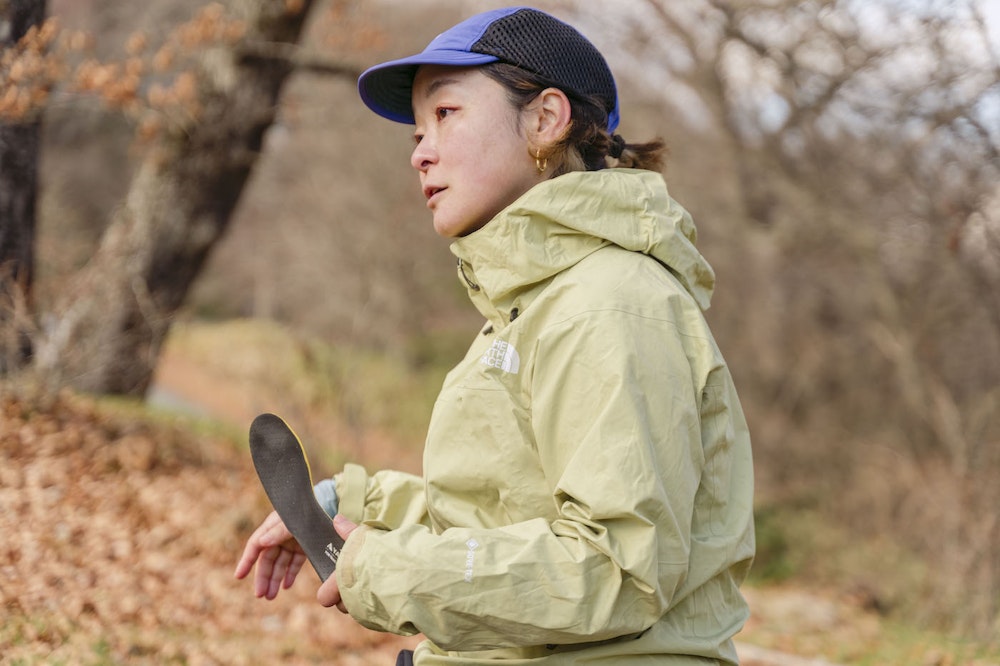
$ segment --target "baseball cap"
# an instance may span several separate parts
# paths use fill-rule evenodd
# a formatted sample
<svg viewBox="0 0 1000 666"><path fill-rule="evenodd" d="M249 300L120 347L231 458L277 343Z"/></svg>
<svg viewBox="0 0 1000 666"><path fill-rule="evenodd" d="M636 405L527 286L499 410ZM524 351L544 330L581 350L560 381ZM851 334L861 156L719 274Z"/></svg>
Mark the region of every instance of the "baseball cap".
<svg viewBox="0 0 1000 666"><path fill-rule="evenodd" d="M603 103L608 116L608 130L613 131L619 123L618 97L614 78L604 58L594 45L574 28L544 12L528 7L510 7L480 13L465 20L437 36L421 53L371 67L359 77L358 88L363 102L377 114L393 121L414 124L411 99L413 82L419 65L477 66L495 62L511 64L536 74L565 92L585 97L595 97Z"/></svg>

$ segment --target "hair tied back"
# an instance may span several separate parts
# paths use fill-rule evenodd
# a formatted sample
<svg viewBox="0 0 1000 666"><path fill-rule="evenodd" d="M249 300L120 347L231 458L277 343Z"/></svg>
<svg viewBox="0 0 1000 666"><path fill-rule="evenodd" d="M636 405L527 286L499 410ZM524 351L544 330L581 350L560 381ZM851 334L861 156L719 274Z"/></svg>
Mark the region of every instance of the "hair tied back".
<svg viewBox="0 0 1000 666"><path fill-rule="evenodd" d="M622 136L617 134L614 134L611 139L610 145L608 151L609 156L615 159L619 159L626 147L626 142Z"/></svg>

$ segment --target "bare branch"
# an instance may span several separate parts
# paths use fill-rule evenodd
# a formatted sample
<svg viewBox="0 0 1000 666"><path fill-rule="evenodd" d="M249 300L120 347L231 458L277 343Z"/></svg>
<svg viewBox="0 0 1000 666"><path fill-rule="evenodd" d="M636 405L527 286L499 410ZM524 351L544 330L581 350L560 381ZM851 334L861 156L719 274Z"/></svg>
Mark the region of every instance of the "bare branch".
<svg viewBox="0 0 1000 666"><path fill-rule="evenodd" d="M242 44L237 53L238 61L242 64L259 64L266 61L282 61L292 66L298 71L312 74L348 78L354 80L358 78L363 70L358 66L331 60L317 54L302 50L298 45L285 43L256 41Z"/></svg>

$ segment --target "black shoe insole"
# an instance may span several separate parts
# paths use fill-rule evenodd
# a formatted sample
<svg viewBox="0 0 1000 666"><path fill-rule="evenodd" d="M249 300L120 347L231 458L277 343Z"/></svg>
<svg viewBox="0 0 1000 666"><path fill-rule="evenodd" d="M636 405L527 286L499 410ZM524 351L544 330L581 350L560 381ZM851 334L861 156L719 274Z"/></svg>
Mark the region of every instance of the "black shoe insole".
<svg viewBox="0 0 1000 666"><path fill-rule="evenodd" d="M272 414L264 413L256 417L250 426L249 441L252 459L258 476L272 505L303 550L321 580L325 581L334 571L344 541L334 529L331 519L316 500L308 460L299 439L282 419Z"/></svg>

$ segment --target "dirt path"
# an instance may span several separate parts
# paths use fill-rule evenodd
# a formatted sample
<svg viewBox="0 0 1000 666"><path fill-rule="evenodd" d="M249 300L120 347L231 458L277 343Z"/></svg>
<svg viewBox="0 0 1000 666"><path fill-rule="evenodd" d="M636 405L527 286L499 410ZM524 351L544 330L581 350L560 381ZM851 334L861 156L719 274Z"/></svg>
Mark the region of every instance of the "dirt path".
<svg viewBox="0 0 1000 666"><path fill-rule="evenodd" d="M332 414L306 410L260 383L221 376L202 363L168 346L162 353L151 392L154 403L161 407L195 415L207 416L227 424L237 431L245 431L255 416L266 411L277 413L293 422L296 430L308 447L336 446L350 459L375 469L387 467L416 472L420 470L420 451L395 446L389 437L370 431L362 433L347 428Z"/></svg>

